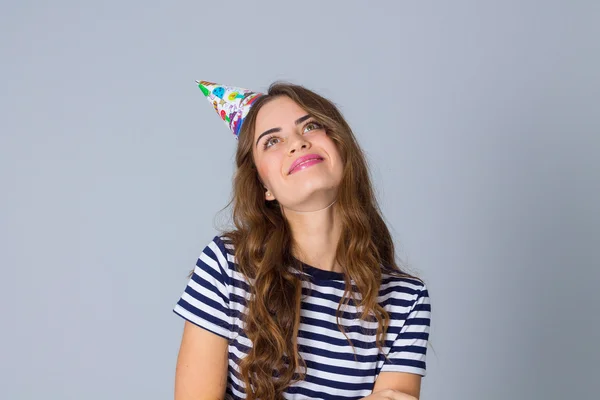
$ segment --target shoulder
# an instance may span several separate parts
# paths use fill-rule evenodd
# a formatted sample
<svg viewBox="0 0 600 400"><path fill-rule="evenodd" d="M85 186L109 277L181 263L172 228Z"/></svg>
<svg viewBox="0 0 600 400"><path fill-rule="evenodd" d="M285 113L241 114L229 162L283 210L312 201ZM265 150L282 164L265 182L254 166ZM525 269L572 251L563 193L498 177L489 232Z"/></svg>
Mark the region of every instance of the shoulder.
<svg viewBox="0 0 600 400"><path fill-rule="evenodd" d="M203 253L209 253L214 256L219 256L234 255L234 248L232 240L228 237L224 235L216 235L206 244L204 248Z"/></svg>
<svg viewBox="0 0 600 400"><path fill-rule="evenodd" d="M232 239L227 236L223 234L221 235L216 235L211 241L216 244L224 256L229 256L234 257L235 251L234 245Z"/></svg>
<svg viewBox="0 0 600 400"><path fill-rule="evenodd" d="M413 293L418 293L427 292L427 286L424 280L420 278L406 274L396 273L391 274L389 273L383 273L382 278L382 289L385 289L393 291L403 291Z"/></svg>
<svg viewBox="0 0 600 400"><path fill-rule="evenodd" d="M424 280L414 276L398 274L391 274L387 273L383 275L379 294L383 300L387 300L397 305L401 305L410 309L414 308L417 303L425 303L429 304L429 294L427 286Z"/></svg>
<svg viewBox="0 0 600 400"><path fill-rule="evenodd" d="M233 244L227 236L219 235L215 235L204 247L196 263L196 270L199 268L213 275L219 275L226 278L231 278L232 272L235 268L234 265L235 261Z"/></svg>

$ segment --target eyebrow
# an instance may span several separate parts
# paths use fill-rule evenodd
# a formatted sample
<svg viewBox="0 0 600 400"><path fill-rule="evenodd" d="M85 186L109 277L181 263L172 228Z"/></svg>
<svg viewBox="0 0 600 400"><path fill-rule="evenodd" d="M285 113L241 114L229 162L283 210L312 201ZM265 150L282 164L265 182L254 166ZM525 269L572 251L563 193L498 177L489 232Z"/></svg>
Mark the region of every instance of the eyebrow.
<svg viewBox="0 0 600 400"><path fill-rule="evenodd" d="M271 133L278 132L279 132L283 129L279 127L275 128L272 128L267 130L261 134L258 138L256 142L256 147L262 137ZM312 118L311 117L310 113L299 118L295 121L294 122L295 125L298 125L310 118Z"/></svg>

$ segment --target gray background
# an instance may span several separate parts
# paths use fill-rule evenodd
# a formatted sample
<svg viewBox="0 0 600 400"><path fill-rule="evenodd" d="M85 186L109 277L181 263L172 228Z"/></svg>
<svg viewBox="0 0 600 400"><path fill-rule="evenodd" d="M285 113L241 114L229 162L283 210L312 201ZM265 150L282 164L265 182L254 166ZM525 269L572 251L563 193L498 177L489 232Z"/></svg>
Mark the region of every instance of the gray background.
<svg viewBox="0 0 600 400"><path fill-rule="evenodd" d="M383 211L398 244L399 254L427 281L433 301L433 323L427 375L423 382L423 399L597 399L600 392L599 254L600 240L600 5L598 1L424 1L180 2L150 1L56 2L3 1L0 10L0 186L1 318L0 343L0 399L171 399L174 370L183 321L171 311L199 254L228 215L219 211L228 202L236 143L193 82L197 78L264 91L273 80L283 79L308 86L339 104L368 155Z"/></svg>

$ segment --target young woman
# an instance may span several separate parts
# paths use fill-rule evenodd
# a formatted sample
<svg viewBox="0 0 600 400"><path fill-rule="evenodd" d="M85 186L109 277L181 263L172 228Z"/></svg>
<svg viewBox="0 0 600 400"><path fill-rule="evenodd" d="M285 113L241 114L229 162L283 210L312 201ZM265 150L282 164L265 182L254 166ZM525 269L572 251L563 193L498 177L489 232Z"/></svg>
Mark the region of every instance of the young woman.
<svg viewBox="0 0 600 400"><path fill-rule="evenodd" d="M175 400L224 399L389 399L406 400L419 398L421 377L425 375L425 362L430 322L430 303L426 286L422 281L403 272L396 263L393 241L376 202L365 158L350 128L334 103L301 86L276 82L265 94L203 82L198 85L238 139L232 203L235 229L216 236L204 249L191 273L189 283L173 311L186 319L176 370Z"/></svg>

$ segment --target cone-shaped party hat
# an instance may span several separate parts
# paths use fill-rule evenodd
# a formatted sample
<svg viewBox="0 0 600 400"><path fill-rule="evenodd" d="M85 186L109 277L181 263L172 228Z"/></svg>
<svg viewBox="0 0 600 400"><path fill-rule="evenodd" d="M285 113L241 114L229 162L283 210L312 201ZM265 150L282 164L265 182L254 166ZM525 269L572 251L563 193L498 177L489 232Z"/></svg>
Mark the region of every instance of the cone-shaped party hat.
<svg viewBox="0 0 600 400"><path fill-rule="evenodd" d="M231 86L227 86L205 81L196 81L199 87L212 105L217 113L233 133L238 140L239 133L242 123L248 112L252 104L263 94L245 89Z"/></svg>

